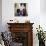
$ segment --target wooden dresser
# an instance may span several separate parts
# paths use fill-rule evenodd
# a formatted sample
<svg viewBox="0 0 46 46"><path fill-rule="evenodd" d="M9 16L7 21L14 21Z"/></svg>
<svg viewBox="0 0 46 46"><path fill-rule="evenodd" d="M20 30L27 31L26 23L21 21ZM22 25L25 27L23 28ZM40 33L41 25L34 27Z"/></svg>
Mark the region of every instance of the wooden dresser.
<svg viewBox="0 0 46 46"><path fill-rule="evenodd" d="M33 46L33 30L31 29L33 29L32 25L34 24L32 23L6 23L10 26L8 27L10 32L12 33L12 37L13 41L20 43L24 43L23 44L22 46Z"/></svg>

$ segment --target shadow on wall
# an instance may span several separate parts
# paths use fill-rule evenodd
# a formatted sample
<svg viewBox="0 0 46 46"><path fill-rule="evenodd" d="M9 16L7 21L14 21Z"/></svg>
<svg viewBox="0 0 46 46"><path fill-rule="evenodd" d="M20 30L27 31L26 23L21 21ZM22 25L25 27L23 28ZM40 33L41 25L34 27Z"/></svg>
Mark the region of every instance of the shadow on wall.
<svg viewBox="0 0 46 46"><path fill-rule="evenodd" d="M41 12L46 14L46 0L40 0L40 10Z"/></svg>
<svg viewBox="0 0 46 46"><path fill-rule="evenodd" d="M0 31L2 31L2 0L0 0Z"/></svg>

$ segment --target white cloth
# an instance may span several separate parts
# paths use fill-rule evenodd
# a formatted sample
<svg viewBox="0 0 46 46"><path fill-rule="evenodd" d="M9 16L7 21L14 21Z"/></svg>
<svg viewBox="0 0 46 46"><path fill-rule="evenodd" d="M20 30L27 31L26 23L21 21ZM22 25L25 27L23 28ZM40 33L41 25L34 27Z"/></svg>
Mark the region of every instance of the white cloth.
<svg viewBox="0 0 46 46"><path fill-rule="evenodd" d="M2 39L1 42L0 46L5 46L4 43L4 41Z"/></svg>
<svg viewBox="0 0 46 46"><path fill-rule="evenodd" d="M2 46L1 43L0 46Z"/></svg>

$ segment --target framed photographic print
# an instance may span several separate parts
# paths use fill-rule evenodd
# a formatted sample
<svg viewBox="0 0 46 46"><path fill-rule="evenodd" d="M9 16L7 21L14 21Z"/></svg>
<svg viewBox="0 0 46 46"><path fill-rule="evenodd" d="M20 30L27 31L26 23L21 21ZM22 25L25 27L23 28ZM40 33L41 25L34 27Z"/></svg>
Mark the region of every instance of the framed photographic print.
<svg viewBox="0 0 46 46"><path fill-rule="evenodd" d="M15 16L28 16L27 9L27 3L16 3L15 2L14 7Z"/></svg>

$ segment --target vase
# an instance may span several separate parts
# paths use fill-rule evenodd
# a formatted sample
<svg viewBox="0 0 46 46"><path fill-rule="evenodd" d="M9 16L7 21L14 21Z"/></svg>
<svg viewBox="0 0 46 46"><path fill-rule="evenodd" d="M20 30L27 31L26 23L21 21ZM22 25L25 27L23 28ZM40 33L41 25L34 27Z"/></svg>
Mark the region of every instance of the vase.
<svg viewBox="0 0 46 46"><path fill-rule="evenodd" d="M45 41L41 40L39 40L39 46L45 46Z"/></svg>

